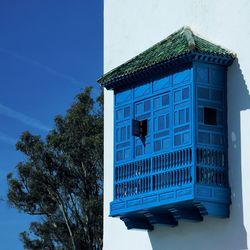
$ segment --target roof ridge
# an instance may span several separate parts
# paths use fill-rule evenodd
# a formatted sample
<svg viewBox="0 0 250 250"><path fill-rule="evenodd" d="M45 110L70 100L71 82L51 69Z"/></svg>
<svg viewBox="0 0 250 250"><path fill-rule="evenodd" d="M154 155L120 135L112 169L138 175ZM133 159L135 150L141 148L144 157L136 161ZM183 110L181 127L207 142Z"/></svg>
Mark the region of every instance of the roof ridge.
<svg viewBox="0 0 250 250"><path fill-rule="evenodd" d="M194 50L196 46L194 38L194 34L190 27L188 26L184 26L183 29L183 33L188 43L188 47L190 50Z"/></svg>

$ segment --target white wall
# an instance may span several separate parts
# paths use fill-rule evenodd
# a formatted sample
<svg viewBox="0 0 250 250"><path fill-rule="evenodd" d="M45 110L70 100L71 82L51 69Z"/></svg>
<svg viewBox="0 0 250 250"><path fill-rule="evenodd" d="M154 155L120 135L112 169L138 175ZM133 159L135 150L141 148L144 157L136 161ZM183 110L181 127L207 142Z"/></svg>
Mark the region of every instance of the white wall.
<svg viewBox="0 0 250 250"><path fill-rule="evenodd" d="M229 250L248 249L250 245L250 98L249 94L250 84L250 0L172 0L104 0L104 71L106 72L117 66L161 40L184 25L188 25L199 34L205 38L232 50L237 53L238 58L228 70L228 114L229 158L229 177L232 194L231 214L229 219L219 219L206 217L202 223L194 223L181 221L178 227L174 228L158 226L151 232L133 230L129 232L121 220L114 218L109 218L109 203L112 199L113 140L113 91L105 91L105 132L104 153L105 157L104 166L104 250L145 250L149 249L160 250L166 249L175 250L192 250Z"/></svg>

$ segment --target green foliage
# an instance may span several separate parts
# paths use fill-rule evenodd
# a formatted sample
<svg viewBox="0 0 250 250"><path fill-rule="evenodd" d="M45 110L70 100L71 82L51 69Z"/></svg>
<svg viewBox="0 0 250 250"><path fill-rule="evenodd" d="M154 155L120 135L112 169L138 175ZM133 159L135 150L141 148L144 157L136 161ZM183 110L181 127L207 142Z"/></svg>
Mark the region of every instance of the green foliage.
<svg viewBox="0 0 250 250"><path fill-rule="evenodd" d="M84 92L77 95L75 101L64 116L57 116L55 119L55 127L47 136L45 142L38 136L33 135L27 131L23 133L16 145L17 150L21 151L25 155L26 160L20 163L16 166L17 172L17 176L11 173L7 176L9 188L8 193L8 200L10 205L27 214L40 216L38 221L31 223L29 230L20 234L25 249L50 249L96 250L102 248L102 222L103 180L103 98L102 93L96 102L91 98L91 87L87 87Z"/></svg>

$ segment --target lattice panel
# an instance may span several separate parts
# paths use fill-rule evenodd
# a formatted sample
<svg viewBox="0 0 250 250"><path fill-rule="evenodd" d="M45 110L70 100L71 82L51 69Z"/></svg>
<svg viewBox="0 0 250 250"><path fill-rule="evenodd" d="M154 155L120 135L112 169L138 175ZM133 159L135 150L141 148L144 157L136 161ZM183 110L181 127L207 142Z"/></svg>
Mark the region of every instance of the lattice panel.
<svg viewBox="0 0 250 250"><path fill-rule="evenodd" d="M192 163L192 148L188 148L182 150L160 155L142 160L122 165L115 167L115 198L117 199L136 195L146 193L160 189L165 188L170 188L181 185L184 185L192 182L193 178L192 177L191 167Z"/></svg>

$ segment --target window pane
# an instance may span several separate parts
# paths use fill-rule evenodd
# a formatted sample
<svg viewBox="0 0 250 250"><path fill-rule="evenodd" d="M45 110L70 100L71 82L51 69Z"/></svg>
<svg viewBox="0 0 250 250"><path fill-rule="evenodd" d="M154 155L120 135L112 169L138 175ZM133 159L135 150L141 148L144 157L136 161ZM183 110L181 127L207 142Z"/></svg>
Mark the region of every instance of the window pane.
<svg viewBox="0 0 250 250"><path fill-rule="evenodd" d="M142 146L136 146L136 156L138 156L142 155Z"/></svg>
<svg viewBox="0 0 250 250"><path fill-rule="evenodd" d="M185 115L184 110L179 110L179 125L185 123Z"/></svg>
<svg viewBox="0 0 250 250"><path fill-rule="evenodd" d="M165 94L167 95L163 95L162 98L162 106L170 105L169 104L169 94Z"/></svg>
<svg viewBox="0 0 250 250"><path fill-rule="evenodd" d="M187 108L186 111L186 122L189 122L190 118L189 117L189 108Z"/></svg>
<svg viewBox="0 0 250 250"><path fill-rule="evenodd" d="M124 110L124 117L128 117L130 114L130 107L126 107Z"/></svg>
<svg viewBox="0 0 250 250"><path fill-rule="evenodd" d="M169 128L170 123L169 120L169 114L166 114L166 128Z"/></svg>
<svg viewBox="0 0 250 250"><path fill-rule="evenodd" d="M155 141L154 144L154 151L158 151L161 150L161 141L159 140L160 141Z"/></svg>
<svg viewBox="0 0 250 250"><path fill-rule="evenodd" d="M151 105L150 104L150 100L148 100L144 102L144 112L146 112L150 110Z"/></svg>
<svg viewBox="0 0 250 250"><path fill-rule="evenodd" d="M189 87L187 87L183 89L182 92L182 98L183 100L189 98Z"/></svg>
<svg viewBox="0 0 250 250"><path fill-rule="evenodd" d="M204 107L204 124L211 125L217 125L217 110L213 108Z"/></svg>
<svg viewBox="0 0 250 250"><path fill-rule="evenodd" d="M126 139L126 127L122 127L121 130L121 138L120 136L121 140L121 141L125 141Z"/></svg>
<svg viewBox="0 0 250 250"><path fill-rule="evenodd" d="M116 155L117 161L123 160L123 151L121 150L122 151L117 151Z"/></svg>
<svg viewBox="0 0 250 250"><path fill-rule="evenodd" d="M160 116L159 118L158 116L158 130L161 130L165 128L164 120L164 116Z"/></svg>

